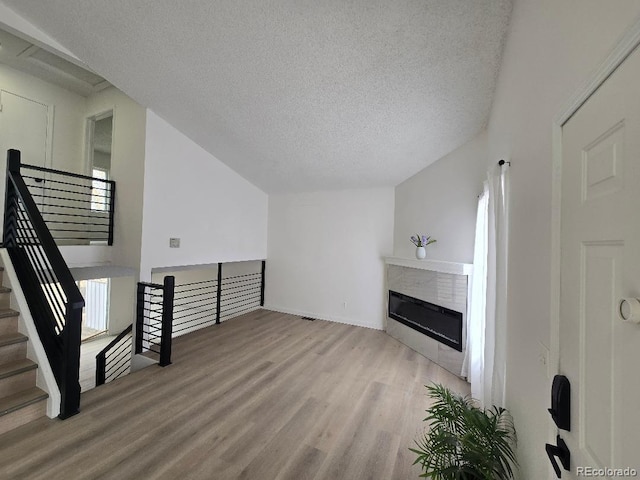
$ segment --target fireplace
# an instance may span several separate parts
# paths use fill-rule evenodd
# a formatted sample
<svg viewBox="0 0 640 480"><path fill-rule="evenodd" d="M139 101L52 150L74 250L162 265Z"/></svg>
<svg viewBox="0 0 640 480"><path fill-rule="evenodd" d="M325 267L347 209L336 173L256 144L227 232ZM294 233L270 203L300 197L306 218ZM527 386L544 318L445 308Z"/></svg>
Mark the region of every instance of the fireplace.
<svg viewBox="0 0 640 480"><path fill-rule="evenodd" d="M463 317L462 313L437 305L403 294L389 290L388 315L399 322L444 344L460 352L463 350Z"/></svg>
<svg viewBox="0 0 640 480"><path fill-rule="evenodd" d="M466 319L468 291L469 283L468 278L472 270L472 265L459 263L430 260L417 260L391 257L386 259L387 266L387 289L389 293L388 313L385 330L391 336L433 362L457 376L461 376L466 352Z"/></svg>

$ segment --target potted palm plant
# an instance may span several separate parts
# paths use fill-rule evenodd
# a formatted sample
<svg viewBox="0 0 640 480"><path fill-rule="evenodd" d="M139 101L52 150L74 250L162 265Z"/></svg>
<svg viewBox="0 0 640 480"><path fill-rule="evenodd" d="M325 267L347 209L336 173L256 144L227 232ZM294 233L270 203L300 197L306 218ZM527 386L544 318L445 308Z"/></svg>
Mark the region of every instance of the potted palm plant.
<svg viewBox="0 0 640 480"><path fill-rule="evenodd" d="M434 480L512 480L517 465L515 453L516 441L516 434L512 417L506 409L494 406L487 409L479 408L474 400L454 393L444 386L435 384L426 387L433 402L424 421L429 422L429 429L416 442L417 448L409 449L418 456L413 464L420 464L423 472L420 476Z"/></svg>

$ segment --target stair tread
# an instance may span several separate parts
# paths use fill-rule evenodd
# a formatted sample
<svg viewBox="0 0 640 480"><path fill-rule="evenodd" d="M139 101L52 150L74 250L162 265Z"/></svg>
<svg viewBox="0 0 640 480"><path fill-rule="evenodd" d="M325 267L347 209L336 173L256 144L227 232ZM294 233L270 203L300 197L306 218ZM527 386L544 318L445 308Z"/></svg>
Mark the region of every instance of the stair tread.
<svg viewBox="0 0 640 480"><path fill-rule="evenodd" d="M22 359L16 360L2 364L0 364L0 379L6 378L15 375L36 369L38 366L36 363L26 358Z"/></svg>
<svg viewBox="0 0 640 480"><path fill-rule="evenodd" d="M11 332L13 333L8 333L0 335L0 347L1 347L18 343L25 342L28 340L28 337L18 332Z"/></svg>
<svg viewBox="0 0 640 480"><path fill-rule="evenodd" d="M0 308L0 318L12 317L19 316L20 312L17 311L9 308ZM0 293L2 293L1 290Z"/></svg>
<svg viewBox="0 0 640 480"><path fill-rule="evenodd" d="M48 398L48 394L42 390L36 387L32 387L8 396L0 398L0 416L8 414L19 409Z"/></svg>

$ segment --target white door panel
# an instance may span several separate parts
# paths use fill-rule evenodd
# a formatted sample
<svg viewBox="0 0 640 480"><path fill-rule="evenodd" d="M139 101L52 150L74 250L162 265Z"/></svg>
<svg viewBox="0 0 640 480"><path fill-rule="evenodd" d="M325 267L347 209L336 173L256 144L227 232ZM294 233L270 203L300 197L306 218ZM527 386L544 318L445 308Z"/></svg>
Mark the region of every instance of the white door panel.
<svg viewBox="0 0 640 480"><path fill-rule="evenodd" d="M568 377L572 384L572 430L559 432L571 451L571 473L563 471L563 478L576 478L576 467L611 468L634 467L640 472L640 410L640 325L624 322L618 316L618 301L624 297L640 297L640 87L640 53L635 51L587 101L563 127L561 243L560 340L560 372Z"/></svg>
<svg viewBox="0 0 640 480"><path fill-rule="evenodd" d="M4 207L6 180L6 157L8 148L20 150L22 163L44 167L50 166L51 142L53 119L53 108L37 101L5 90L0 90L0 156L0 207L4 212ZM45 202L44 198L46 194L45 182L43 182L40 191L33 190L36 202L40 204ZM46 178L44 174L39 174L41 178Z"/></svg>
<svg viewBox="0 0 640 480"><path fill-rule="evenodd" d="M0 142L2 157L6 159L6 151L11 148L21 150L22 163L40 166L47 166L48 154L49 116L49 106L5 90L0 90L0 101L2 108L0 115Z"/></svg>

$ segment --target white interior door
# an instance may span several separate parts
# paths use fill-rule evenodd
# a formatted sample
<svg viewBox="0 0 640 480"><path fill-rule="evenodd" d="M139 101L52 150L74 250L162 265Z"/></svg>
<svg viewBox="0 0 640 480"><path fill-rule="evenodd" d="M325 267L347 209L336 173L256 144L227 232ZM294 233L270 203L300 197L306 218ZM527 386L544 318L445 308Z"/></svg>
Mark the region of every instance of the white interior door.
<svg viewBox="0 0 640 480"><path fill-rule="evenodd" d="M571 451L571 473L563 472L563 478L580 478L580 468L636 468L640 474L640 336L640 325L623 321L618 314L620 298L640 296L640 53L637 49L589 99L563 127L562 176L560 328L560 372L571 380L571 432L559 431ZM614 478L606 473L595 478Z"/></svg>
<svg viewBox="0 0 640 480"><path fill-rule="evenodd" d="M21 163L45 167L50 165L52 118L52 111L49 106L32 99L4 90L0 90L0 205L4 211L6 167L6 155L8 149L16 149L21 151ZM43 188L42 195L44 195L44 182L42 182ZM35 201L42 201L37 197Z"/></svg>
<svg viewBox="0 0 640 480"><path fill-rule="evenodd" d="M2 107L0 114L0 144L2 148L2 158L6 160L6 151L11 148L20 150L23 163L46 167L48 163L49 129L49 107L45 104L1 89L0 94L0 103Z"/></svg>

